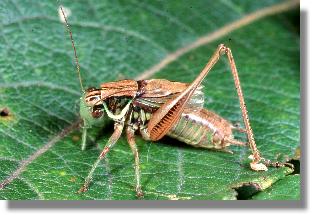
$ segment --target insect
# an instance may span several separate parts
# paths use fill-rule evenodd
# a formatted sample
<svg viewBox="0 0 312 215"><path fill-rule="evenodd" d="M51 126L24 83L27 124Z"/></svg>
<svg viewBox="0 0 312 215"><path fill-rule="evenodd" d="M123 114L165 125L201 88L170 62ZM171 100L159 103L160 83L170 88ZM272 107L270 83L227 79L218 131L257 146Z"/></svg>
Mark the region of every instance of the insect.
<svg viewBox="0 0 312 215"><path fill-rule="evenodd" d="M84 90L80 73L80 68L72 34L64 12L60 6L72 44L74 52L79 80L83 94L80 100L80 115L83 121L82 148L84 150L86 146L87 129L95 125L101 125L106 116L114 121L114 131L97 159L93 165L83 185L78 192L83 192L87 191L94 172L100 162L116 143L125 129L128 142L134 156L135 165L136 193L138 197L142 197L143 194L140 183L140 168L139 153L135 141L135 132L140 133L144 140L157 141L167 135L193 146L230 152L228 148L231 145L244 146L248 144L251 150L250 163L250 169L257 171L266 171L268 166L284 166L284 164L267 160L262 157L256 145L252 129L250 124L242 90L231 49L222 44L218 47L204 68L192 83L188 83L174 82L163 79L139 80L126 80L104 83L98 88L91 88ZM236 127L228 121L215 113L204 108L204 96L201 83L206 76L222 55L227 55L238 96L245 129ZM233 133L235 130L241 132L246 133L247 137L248 143L244 143L234 138Z"/></svg>

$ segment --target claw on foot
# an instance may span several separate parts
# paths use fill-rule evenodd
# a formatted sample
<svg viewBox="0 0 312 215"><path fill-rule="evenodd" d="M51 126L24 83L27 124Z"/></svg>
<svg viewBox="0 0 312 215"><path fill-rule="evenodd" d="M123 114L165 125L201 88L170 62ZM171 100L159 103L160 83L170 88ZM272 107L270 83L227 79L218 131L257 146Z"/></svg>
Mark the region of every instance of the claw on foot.
<svg viewBox="0 0 312 215"><path fill-rule="evenodd" d="M78 193L86 192L88 190L88 186L87 185L83 185L77 192Z"/></svg>
<svg viewBox="0 0 312 215"><path fill-rule="evenodd" d="M136 190L136 196L140 199L144 197L144 195L141 189L139 188L137 189Z"/></svg>
<svg viewBox="0 0 312 215"><path fill-rule="evenodd" d="M294 165L290 163L273 162L272 162L269 160L265 160L266 165L269 166L275 167L277 168L284 167L288 167L292 169L294 169Z"/></svg>
<svg viewBox="0 0 312 215"><path fill-rule="evenodd" d="M288 167L292 169L294 169L295 168L293 164L291 163L284 163L283 165Z"/></svg>

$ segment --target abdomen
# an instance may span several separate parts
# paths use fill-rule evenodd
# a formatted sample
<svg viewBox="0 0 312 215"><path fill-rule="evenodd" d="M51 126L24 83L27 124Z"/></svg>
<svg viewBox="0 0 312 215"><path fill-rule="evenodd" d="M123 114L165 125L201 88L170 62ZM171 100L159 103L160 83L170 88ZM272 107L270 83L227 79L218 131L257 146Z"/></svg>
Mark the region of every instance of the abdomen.
<svg viewBox="0 0 312 215"><path fill-rule="evenodd" d="M216 149L220 149L225 148L227 144L224 143L224 137L232 138L232 126L229 122L218 115L212 112L205 109L196 110L188 108L184 110L182 115L179 120L176 124L170 131L167 135L178 140L195 147L212 148Z"/></svg>

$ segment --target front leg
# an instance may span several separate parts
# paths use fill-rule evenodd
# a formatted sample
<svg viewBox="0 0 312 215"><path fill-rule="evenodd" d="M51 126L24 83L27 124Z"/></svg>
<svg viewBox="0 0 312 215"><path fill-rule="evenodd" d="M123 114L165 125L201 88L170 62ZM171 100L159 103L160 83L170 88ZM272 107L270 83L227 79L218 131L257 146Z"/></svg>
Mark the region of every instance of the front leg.
<svg viewBox="0 0 312 215"><path fill-rule="evenodd" d="M100 162L105 156L109 151L115 144L120 137L121 136L124 125L124 122L120 122L115 124L115 128L114 132L110 138L109 139L103 150L96 161L93 165L87 177L83 186L79 189L78 193L84 192L88 190L89 185L92 179L93 174L95 170Z"/></svg>

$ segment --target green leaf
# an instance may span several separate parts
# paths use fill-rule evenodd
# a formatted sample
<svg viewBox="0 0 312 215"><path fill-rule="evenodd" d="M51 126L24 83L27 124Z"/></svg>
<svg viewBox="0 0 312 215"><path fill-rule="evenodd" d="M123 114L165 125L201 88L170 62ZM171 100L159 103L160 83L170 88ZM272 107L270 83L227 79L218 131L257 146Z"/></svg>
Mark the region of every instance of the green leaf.
<svg viewBox="0 0 312 215"><path fill-rule="evenodd" d="M90 2L62 1L63 5L72 11L68 18L73 32L82 72L83 84L87 86L98 86L104 82L126 78L163 78L174 81L190 82L197 76L220 43L226 43L232 50L237 66L258 147L265 158L283 161L290 160L299 146L300 107L299 84L300 74L299 59L299 7L293 7L299 2L295 1L288 2L268 0L262 1L164 1L99 1ZM58 1L26 1L4 0L0 3L0 147L0 199L135 199L133 157L124 135L97 169L89 191L82 194L76 193L113 130L112 123L105 125L103 129L90 129L87 151L81 151L81 130L75 130L79 116L78 104L81 93L76 73L71 44L66 31L58 16ZM234 154L194 148L169 138L154 143L142 140L139 136L135 139L139 148L142 174L141 183L146 199L236 199L238 188L250 183L257 191L267 189L276 181L293 171L288 168L271 168L266 172L252 172L247 164L250 151L247 147L230 147ZM204 81L206 100L205 106L230 121L242 123L239 105L227 60L224 56ZM241 134L236 137L246 140Z"/></svg>
<svg viewBox="0 0 312 215"><path fill-rule="evenodd" d="M291 176L286 176L285 178L280 180L277 182L271 187L264 191L259 193L254 196L253 197L254 200L300 200L300 175L289 175Z"/></svg>

